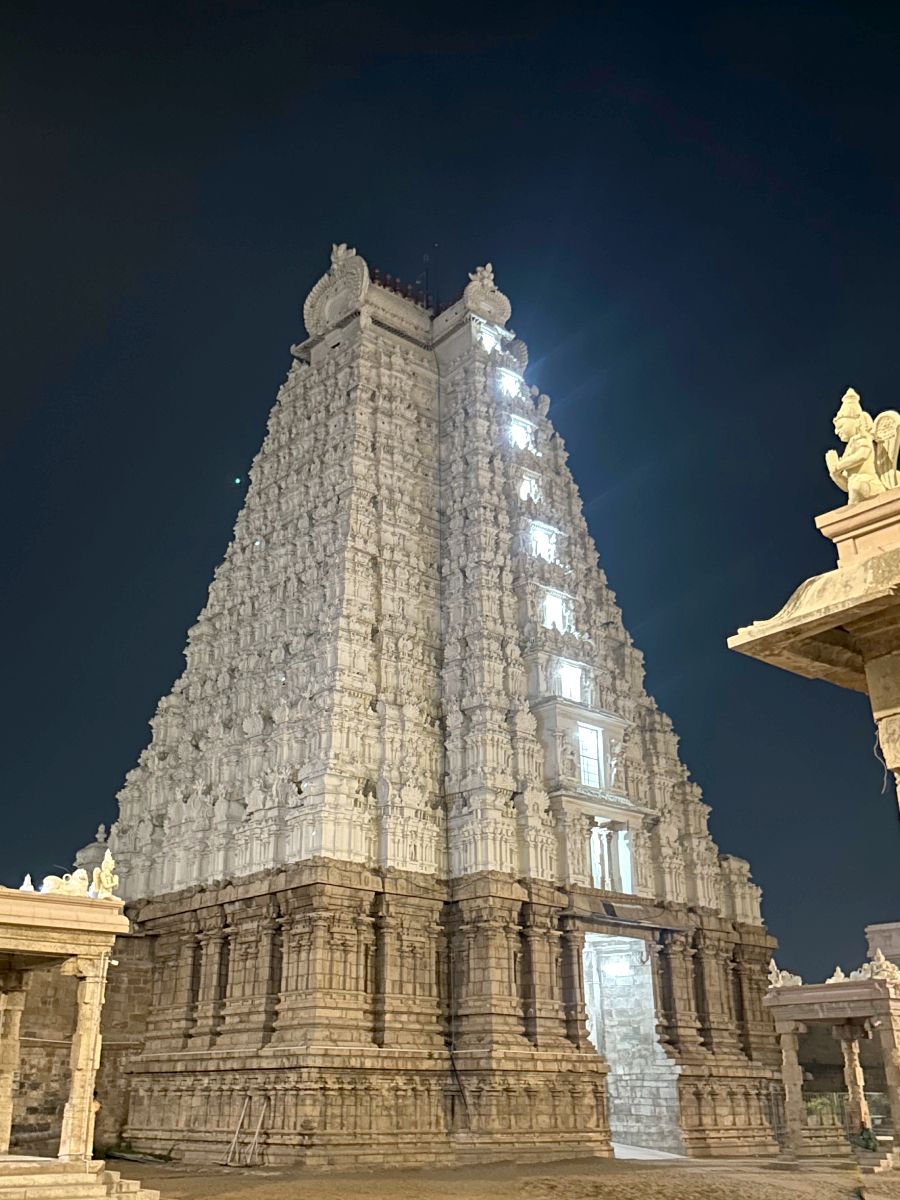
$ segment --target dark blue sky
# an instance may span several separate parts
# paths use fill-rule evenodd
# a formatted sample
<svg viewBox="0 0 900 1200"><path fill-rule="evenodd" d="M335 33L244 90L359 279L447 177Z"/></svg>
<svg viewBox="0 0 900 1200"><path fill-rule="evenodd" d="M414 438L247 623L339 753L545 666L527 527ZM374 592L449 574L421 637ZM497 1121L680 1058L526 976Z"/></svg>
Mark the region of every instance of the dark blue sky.
<svg viewBox="0 0 900 1200"><path fill-rule="evenodd" d="M146 722L180 670L184 635L199 609L243 496L232 477L245 474L301 328L301 299L326 267L331 242L347 240L380 269L412 280L435 242L443 295L458 292L472 266L491 259L532 357L531 380L549 392L603 563L647 663L648 685L680 731L684 756L713 808L711 827L723 850L750 857L783 964L815 978L863 959L863 924L900 918L897 807L872 752L873 725L865 698L787 675L728 653L723 639L738 626L773 613L803 578L830 568L835 556L811 520L840 501L821 464L840 394L852 383L872 410L897 405L900 14L890 6L855 4L536 5L277 4L9 5L1 18L4 269L2 503L7 570L0 619L4 640L1 879L61 866L115 810L114 795L148 736Z"/></svg>

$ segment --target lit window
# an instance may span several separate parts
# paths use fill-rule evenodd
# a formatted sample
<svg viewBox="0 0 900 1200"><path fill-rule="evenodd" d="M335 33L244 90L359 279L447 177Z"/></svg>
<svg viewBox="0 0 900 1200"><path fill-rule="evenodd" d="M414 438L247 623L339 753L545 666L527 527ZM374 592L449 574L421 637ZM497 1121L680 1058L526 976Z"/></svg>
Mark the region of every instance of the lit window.
<svg viewBox="0 0 900 1200"><path fill-rule="evenodd" d="M569 632L573 630L572 607L572 598L562 593L546 590L542 599L542 618L544 626L549 629L556 629L562 632Z"/></svg>
<svg viewBox="0 0 900 1200"><path fill-rule="evenodd" d="M530 529L531 550L534 555L552 563L557 561L557 549L558 531L548 526L532 521Z"/></svg>
<svg viewBox="0 0 900 1200"><path fill-rule="evenodd" d="M522 477L519 488L519 498L523 501L530 500L535 502L539 502L541 498L541 493L540 484L537 476L526 472Z"/></svg>
<svg viewBox="0 0 900 1200"><path fill-rule="evenodd" d="M580 666L576 666L574 662L559 662L559 694L565 700L574 700L581 704L581 683L582 671Z"/></svg>
<svg viewBox="0 0 900 1200"><path fill-rule="evenodd" d="M534 426L529 422L517 417L512 417L510 421L510 438L514 446L520 449L534 450Z"/></svg>
<svg viewBox="0 0 900 1200"><path fill-rule="evenodd" d="M560 593L546 592L543 598L543 623L546 628L564 631L564 608L563 597Z"/></svg>
<svg viewBox="0 0 900 1200"><path fill-rule="evenodd" d="M591 834L590 853L592 872L592 878L595 888L628 894L632 894L634 887L630 841L627 829L619 828L606 824L594 828Z"/></svg>
<svg viewBox="0 0 900 1200"><path fill-rule="evenodd" d="M498 371L500 387L505 396L512 397L518 395L522 386L522 378L510 370L504 369Z"/></svg>
<svg viewBox="0 0 900 1200"><path fill-rule="evenodd" d="M597 788L601 787L601 737L600 730L593 726L579 725L578 730L581 781L585 786Z"/></svg>
<svg viewBox="0 0 900 1200"><path fill-rule="evenodd" d="M582 667L569 663L560 663L559 668L560 692L563 698L575 701L580 703L582 698Z"/></svg>

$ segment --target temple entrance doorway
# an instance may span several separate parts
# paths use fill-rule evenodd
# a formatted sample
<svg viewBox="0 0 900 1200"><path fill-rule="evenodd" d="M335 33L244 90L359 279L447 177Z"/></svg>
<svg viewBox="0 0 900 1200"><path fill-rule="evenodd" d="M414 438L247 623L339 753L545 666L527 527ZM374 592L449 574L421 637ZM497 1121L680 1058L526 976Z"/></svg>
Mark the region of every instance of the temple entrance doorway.
<svg viewBox="0 0 900 1200"><path fill-rule="evenodd" d="M658 1042L649 945L641 938L587 933L585 938L584 959L585 998L590 1040L609 1064L608 1085L609 1119L613 1142L675 1153L683 1153L678 1117L677 1065L668 1058Z"/></svg>

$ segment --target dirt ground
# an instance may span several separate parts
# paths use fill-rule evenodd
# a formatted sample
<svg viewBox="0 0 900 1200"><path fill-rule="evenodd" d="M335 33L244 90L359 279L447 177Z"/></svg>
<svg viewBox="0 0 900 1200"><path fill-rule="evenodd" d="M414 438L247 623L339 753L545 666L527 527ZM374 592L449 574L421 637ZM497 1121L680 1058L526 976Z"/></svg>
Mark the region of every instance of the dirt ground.
<svg viewBox="0 0 900 1200"><path fill-rule="evenodd" d="M900 1200L900 1171L862 1180L851 1166L803 1165L795 1168L764 1161L652 1163L588 1159L553 1163L350 1173L313 1173L301 1170L264 1167L251 1169L109 1161L109 1166L160 1191L163 1200L361 1200L745 1200Z"/></svg>

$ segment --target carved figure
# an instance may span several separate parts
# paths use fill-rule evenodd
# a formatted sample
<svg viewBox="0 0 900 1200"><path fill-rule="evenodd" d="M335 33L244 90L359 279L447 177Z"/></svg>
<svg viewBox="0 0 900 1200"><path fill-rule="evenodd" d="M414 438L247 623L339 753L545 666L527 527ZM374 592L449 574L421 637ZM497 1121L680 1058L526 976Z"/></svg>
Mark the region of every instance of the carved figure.
<svg viewBox="0 0 900 1200"><path fill-rule="evenodd" d="M900 985L900 968L885 957L881 949L876 949L872 959L850 974L850 980L880 979Z"/></svg>
<svg viewBox="0 0 900 1200"><path fill-rule="evenodd" d="M115 891L119 884L119 878L115 871L115 862L108 848L104 854L100 867L94 867L92 883L90 893L94 899L100 899L115 898Z"/></svg>
<svg viewBox="0 0 900 1200"><path fill-rule="evenodd" d="M900 414L892 410L881 413L875 420L861 408L860 397L853 388L846 391L834 420L835 434L847 446L842 455L831 449L825 455L826 467L831 478L841 490L848 493L848 504L854 504L874 497L900 485L900 474L897 470L898 451L900 447Z"/></svg>
<svg viewBox="0 0 900 1200"><path fill-rule="evenodd" d="M775 988L801 986L803 981L801 977L786 971L780 970L777 966L774 959L770 959L768 975L770 988Z"/></svg>
<svg viewBox="0 0 900 1200"><path fill-rule="evenodd" d="M830 984L845 981L847 977L840 966L836 966L833 975L826 980L826 984Z"/></svg>
<svg viewBox="0 0 900 1200"><path fill-rule="evenodd" d="M41 885L40 892L45 894L50 893L79 896L87 896L89 888L89 878L86 869L80 868L70 874L66 873L62 877L51 875L44 877Z"/></svg>

